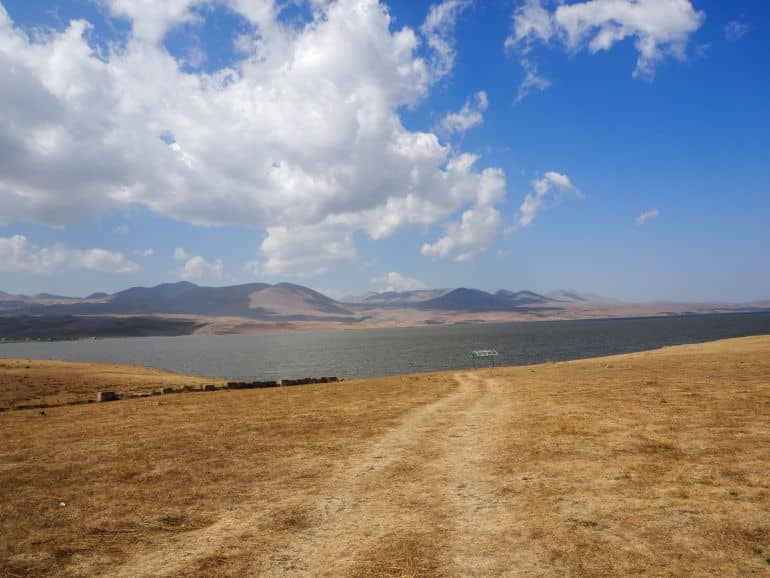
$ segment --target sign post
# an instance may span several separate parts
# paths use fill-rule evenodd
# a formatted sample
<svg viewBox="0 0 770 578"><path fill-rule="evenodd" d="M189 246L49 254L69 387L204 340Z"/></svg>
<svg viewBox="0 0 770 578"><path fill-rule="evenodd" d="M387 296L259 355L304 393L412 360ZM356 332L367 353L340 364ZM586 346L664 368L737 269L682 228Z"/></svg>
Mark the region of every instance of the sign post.
<svg viewBox="0 0 770 578"><path fill-rule="evenodd" d="M495 358L498 354L497 350L491 349L487 350L478 350L472 351L472 356L474 368L478 367L477 363L480 363L482 359L487 358L491 358L491 366L495 368Z"/></svg>

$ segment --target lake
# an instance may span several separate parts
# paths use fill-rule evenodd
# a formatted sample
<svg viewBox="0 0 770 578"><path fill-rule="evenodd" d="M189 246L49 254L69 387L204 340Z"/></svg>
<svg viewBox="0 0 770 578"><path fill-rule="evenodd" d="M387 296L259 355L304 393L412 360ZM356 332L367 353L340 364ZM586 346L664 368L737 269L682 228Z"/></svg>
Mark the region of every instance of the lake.
<svg viewBox="0 0 770 578"><path fill-rule="evenodd" d="M183 373L239 379L268 379L313 376L368 377L472 367L471 351L477 349L498 349L497 364L516 365L575 359L646 350L668 345L700 342L726 338L770 333L770 313L741 314L598 320L556 321L337 331L274 331L248 335L211 335L0 344L0 358L26 358L137 364L167 369Z"/></svg>

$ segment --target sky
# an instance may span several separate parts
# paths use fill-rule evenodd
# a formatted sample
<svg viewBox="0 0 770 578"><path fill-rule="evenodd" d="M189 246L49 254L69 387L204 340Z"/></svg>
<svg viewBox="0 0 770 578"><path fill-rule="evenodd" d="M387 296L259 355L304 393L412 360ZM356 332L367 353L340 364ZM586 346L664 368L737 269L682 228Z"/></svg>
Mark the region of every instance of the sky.
<svg viewBox="0 0 770 578"><path fill-rule="evenodd" d="M626 300L747 301L770 298L770 4L764 0L440 0L68 0L0 0L0 290L11 293L46 292L75 295L183 280L208 285L288 281L310 286L337 298L373 291L466 286L490 290L578 290Z"/></svg>

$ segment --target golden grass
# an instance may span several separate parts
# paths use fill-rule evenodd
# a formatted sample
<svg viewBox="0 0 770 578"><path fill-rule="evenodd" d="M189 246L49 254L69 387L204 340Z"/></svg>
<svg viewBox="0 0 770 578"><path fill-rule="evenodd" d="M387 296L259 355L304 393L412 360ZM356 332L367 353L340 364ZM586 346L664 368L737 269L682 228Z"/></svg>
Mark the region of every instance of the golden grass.
<svg viewBox="0 0 770 578"><path fill-rule="evenodd" d="M146 392L163 386L176 387L187 385L220 384L225 380L214 378L205 378L185 375L143 366L21 359L0 359L0 407L8 408L14 405L35 404L54 404L86 399L95 399L96 393L101 390L112 390L120 392Z"/></svg>
<svg viewBox="0 0 770 578"><path fill-rule="evenodd" d="M770 572L770 335L598 359L453 374L434 374L275 389L167 396L51 409L45 418L30 410L0 413L0 575L215 576L274 575L379 576L482 575L555 576L760 576ZM72 380L79 388L88 386L73 364ZM66 395L69 386L63 377L55 395ZM0 367L0 384L9 383L8 369Z"/></svg>

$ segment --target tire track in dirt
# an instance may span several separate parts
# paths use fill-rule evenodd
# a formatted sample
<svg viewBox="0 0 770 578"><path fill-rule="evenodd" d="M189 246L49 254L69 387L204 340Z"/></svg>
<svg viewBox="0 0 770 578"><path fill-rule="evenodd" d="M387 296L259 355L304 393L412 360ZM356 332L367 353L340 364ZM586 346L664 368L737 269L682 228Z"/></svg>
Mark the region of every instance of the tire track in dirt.
<svg viewBox="0 0 770 578"><path fill-rule="evenodd" d="M444 439L466 412L471 412L485 393L485 383L457 376L458 387L453 394L405 422L396 430L378 442L345 476L341 476L324 500L322 522L309 531L298 534L281 550L273 554L268 564L257 569L259 575L338 576L350 575L366 553L376 548L383 537L399 531L408 531L421 523L424 513L409 505L424 492L424 502L434 502L435 490L430 477L425 477L426 467L434 461L438 446L436 441ZM426 504L443 508L443 504Z"/></svg>
<svg viewBox="0 0 770 578"><path fill-rule="evenodd" d="M442 416L456 412L474 401L479 394L473 382L459 379L457 388L436 401L411 411L400 425L369 444L368 450L351 458L348 464L324 483L327 496L321 504L300 495L272 503L267 509L263 502L247 503L222 515L216 522L204 528L171 537L162 543L139 553L120 567L111 569L107 575L120 578L130 578L172 575L192 566L196 561L215 553L226 540L246 534L273 518L279 512L298 507L320 509L322 523L299 536L282 552L275 553L270 558L276 565L262 569L263 574L278 573L284 575L291 570L318 575L339 575L337 568L353 559L354 550L344 546L339 549L346 528L353 532L360 531L364 523L360 518L365 517L361 497L376 487L386 472L422 443Z"/></svg>
<svg viewBox="0 0 770 578"><path fill-rule="evenodd" d="M450 534L450 546L447 550L453 574L464 576L510 575L515 572L517 550L514 546L516 515L506 504L500 481L499 467L501 456L499 449L506 434L506 426L515 414L512 400L495 378L485 378L486 395L445 442L443 469L445 476L441 482L454 514L454 524Z"/></svg>
<svg viewBox="0 0 770 578"><path fill-rule="evenodd" d="M349 490L326 498L331 509L323 523L310 532L298 534L276 557L282 564L259 567L259 575L334 576L379 574L383 569L389 574L418 574L408 560L400 559L411 554L397 551L403 544L403 537L415 537L414 549L429 560L430 573L456 575L490 575L507 573L515 553L506 549L515 513L506 508L498 486L497 451L513 408L511 401L497 381L469 373L457 373L455 378L463 395L436 408L414 428L399 428L398 440L389 440L370 456L384 462L361 464L372 473L359 478L354 472L347 481Z"/></svg>

